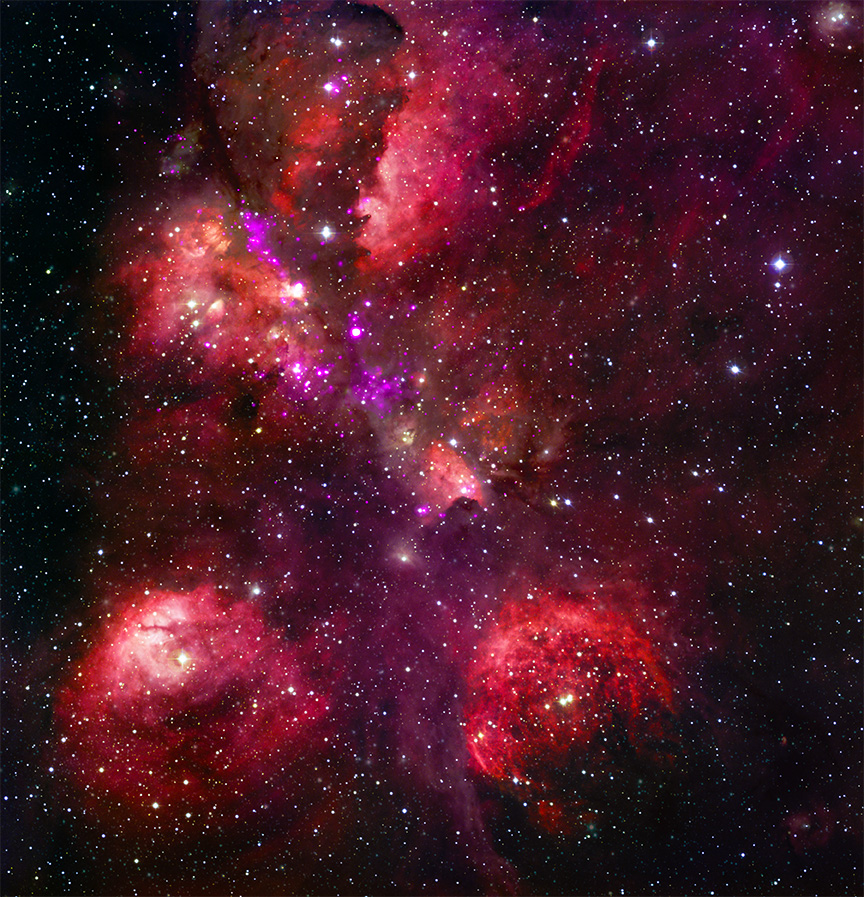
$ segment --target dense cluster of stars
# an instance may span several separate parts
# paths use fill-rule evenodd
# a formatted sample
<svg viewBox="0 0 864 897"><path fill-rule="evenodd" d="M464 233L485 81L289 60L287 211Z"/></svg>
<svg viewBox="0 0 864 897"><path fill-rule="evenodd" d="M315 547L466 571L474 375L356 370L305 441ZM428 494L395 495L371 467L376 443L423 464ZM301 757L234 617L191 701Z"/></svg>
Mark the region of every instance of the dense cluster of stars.
<svg viewBox="0 0 864 897"><path fill-rule="evenodd" d="M35 442L57 422L58 456L15 462L6 484L15 520L41 520L50 539L11 550L7 802L4 873L10 894L856 893L861 886L859 487L861 271L861 9L848 2L789 4L286 2L104 6L106 45L75 87L88 139L70 163L83 172L103 146L105 194L91 210L80 196L66 240L91 239L79 272L58 287L52 247L3 246L14 289L41 315L7 382L18 397L6 415ZM4 166L3 197L20 226L48 213L60 184L23 163ZM24 5L4 11L4 27L59 36L47 59L58 66L83 10ZM9 142L38 155L24 49L10 63ZM61 493L82 503L79 530L40 508ZM121 30L123 16L159 24L156 42ZM37 492L35 470L67 483ZM38 375L31 348L58 363Z"/></svg>

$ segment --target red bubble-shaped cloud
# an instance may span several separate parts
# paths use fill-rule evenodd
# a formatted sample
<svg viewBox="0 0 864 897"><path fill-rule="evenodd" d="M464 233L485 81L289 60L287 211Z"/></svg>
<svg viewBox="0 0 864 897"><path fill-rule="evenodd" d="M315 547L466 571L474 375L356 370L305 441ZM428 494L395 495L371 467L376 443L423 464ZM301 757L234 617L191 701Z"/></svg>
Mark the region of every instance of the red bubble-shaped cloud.
<svg viewBox="0 0 864 897"><path fill-rule="evenodd" d="M674 755L676 700L672 677L658 650L636 622L635 615L594 594L577 597L531 596L507 600L498 619L481 640L467 668L466 737L475 772L523 800L533 821L547 830L573 834L592 830L610 794L645 771L667 768Z"/></svg>
<svg viewBox="0 0 864 897"><path fill-rule="evenodd" d="M57 757L89 815L124 828L167 824L178 833L201 831L215 818L243 818L247 812L276 793L293 765L313 748L315 724L327 710L326 697L311 687L297 652L268 624L256 606L224 597L207 585L191 592L143 591L106 622L94 642L57 693L54 713L58 736Z"/></svg>

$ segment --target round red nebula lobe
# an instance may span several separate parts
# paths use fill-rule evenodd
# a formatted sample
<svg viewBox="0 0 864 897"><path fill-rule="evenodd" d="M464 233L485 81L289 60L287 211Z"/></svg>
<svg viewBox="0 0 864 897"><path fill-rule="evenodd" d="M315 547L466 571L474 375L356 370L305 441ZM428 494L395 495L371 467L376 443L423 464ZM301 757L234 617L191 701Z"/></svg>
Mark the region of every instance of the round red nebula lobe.
<svg viewBox="0 0 864 897"><path fill-rule="evenodd" d="M59 740L58 757L82 798L85 810L124 826L170 819L177 831L196 830L215 813L242 818L245 797L276 787L279 775L308 749L314 723L326 710L326 701L306 685L297 655L251 604L222 597L210 586L190 592L147 591L129 603L116 620L110 620L56 695L55 718Z"/></svg>
<svg viewBox="0 0 864 897"><path fill-rule="evenodd" d="M669 676L655 648L625 612L611 609L596 596L573 598L531 596L506 603L500 617L478 646L466 674L469 690L466 708L466 731L469 749L476 770L530 802L529 812L537 824L554 831L574 830L594 822L610 780L628 778L621 765L635 768L667 766L674 734L675 693Z"/></svg>

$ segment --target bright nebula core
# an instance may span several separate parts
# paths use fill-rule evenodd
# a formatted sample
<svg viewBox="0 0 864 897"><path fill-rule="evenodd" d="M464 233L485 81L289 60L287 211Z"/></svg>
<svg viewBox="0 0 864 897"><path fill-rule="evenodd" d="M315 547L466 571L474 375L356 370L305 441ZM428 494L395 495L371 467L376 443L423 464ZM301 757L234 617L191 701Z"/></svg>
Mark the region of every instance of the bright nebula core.
<svg viewBox="0 0 864 897"><path fill-rule="evenodd" d="M520 2L215 0L196 3L5 4L4 276L8 284L5 428L14 443L6 480L4 894L860 894L862 886L861 571L862 14L855 2Z"/></svg>

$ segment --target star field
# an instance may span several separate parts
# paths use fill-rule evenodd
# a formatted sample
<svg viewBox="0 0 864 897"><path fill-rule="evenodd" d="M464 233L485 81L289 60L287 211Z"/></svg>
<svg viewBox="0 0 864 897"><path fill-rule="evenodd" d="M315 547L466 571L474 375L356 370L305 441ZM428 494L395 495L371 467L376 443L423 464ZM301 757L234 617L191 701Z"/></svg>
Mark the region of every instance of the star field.
<svg viewBox="0 0 864 897"><path fill-rule="evenodd" d="M856 3L316 2L5 4L3 8L4 559L3 890L15 894L853 894L861 892L861 570L862 14Z"/></svg>

